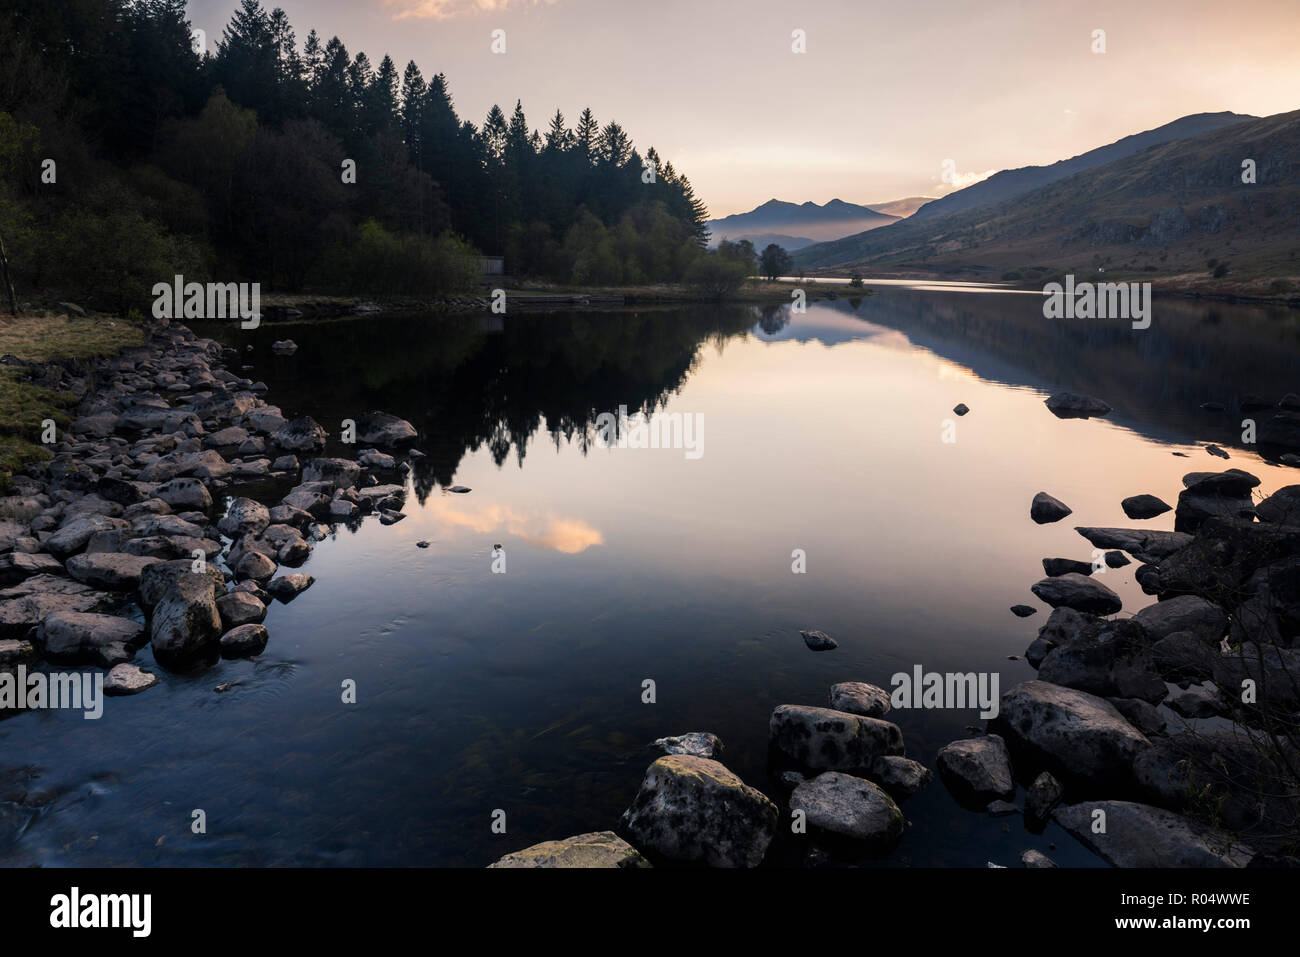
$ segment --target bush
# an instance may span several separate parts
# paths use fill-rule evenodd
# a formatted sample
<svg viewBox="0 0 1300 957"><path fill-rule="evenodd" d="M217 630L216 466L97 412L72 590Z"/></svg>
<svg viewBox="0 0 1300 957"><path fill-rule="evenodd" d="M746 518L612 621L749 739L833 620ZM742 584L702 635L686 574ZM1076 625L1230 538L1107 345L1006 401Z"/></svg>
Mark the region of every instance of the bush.
<svg viewBox="0 0 1300 957"><path fill-rule="evenodd" d="M704 297L712 299L724 299L735 295L750 275L745 262L737 258L722 255L715 251L710 251L701 255L687 270L685 279L686 283Z"/></svg>
<svg viewBox="0 0 1300 957"><path fill-rule="evenodd" d="M473 288L480 276L479 255L468 243L448 233L433 240L409 234L393 234L375 220L368 220L361 226L357 240L345 252L333 271L332 283L350 290L384 294L445 294Z"/></svg>

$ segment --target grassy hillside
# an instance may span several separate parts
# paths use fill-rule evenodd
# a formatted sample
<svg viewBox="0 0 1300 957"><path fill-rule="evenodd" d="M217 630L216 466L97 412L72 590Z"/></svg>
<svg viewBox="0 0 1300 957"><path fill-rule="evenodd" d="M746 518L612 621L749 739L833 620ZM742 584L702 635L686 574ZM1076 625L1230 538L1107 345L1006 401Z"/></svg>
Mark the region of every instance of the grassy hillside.
<svg viewBox="0 0 1300 957"><path fill-rule="evenodd" d="M799 250L794 256L798 269L837 272L859 267L874 272L1033 281L1069 272L1081 274L1103 267L1108 274L1145 276L1188 287L1240 288L1242 292L1288 293L1300 274L1300 110L1243 123L1149 148L1133 155L1068 177L998 204L929 219L916 217L876 230ZM1256 162L1256 183L1242 183L1242 162L1248 158Z"/></svg>

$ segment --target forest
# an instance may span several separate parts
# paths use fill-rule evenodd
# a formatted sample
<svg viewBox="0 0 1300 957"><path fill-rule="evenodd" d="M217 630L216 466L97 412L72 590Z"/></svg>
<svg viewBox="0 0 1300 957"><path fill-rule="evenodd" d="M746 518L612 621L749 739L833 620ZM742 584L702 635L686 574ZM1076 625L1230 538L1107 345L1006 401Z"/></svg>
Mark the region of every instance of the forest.
<svg viewBox="0 0 1300 957"><path fill-rule="evenodd" d="M300 43L284 11L243 0L219 39L194 38L183 0L7 0L0 15L0 239L18 297L60 294L123 313L145 300L153 283L182 273L187 280L260 282L267 291L437 295L471 287L479 280L481 256L504 256L510 275L580 285L689 283L715 296L737 286L755 267L751 250L706 251L708 212L685 177L650 146L642 153L618 121L601 122L586 108L572 122L557 108L540 130L531 126L520 101L508 112L495 105L479 125L457 115L447 76L347 49L341 38L310 31Z"/></svg>

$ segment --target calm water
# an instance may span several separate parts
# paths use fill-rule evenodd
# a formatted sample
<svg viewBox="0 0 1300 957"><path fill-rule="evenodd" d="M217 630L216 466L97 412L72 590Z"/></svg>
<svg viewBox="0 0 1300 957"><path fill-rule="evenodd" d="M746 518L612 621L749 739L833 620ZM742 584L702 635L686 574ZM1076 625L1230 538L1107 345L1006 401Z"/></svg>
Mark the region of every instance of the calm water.
<svg viewBox="0 0 1300 957"><path fill-rule="evenodd" d="M881 287L874 296L789 310L709 307L512 317L406 317L199 330L237 345L286 413L310 413L336 433L340 419L378 408L412 420L426 452L400 525L343 527L304 566L319 581L290 606L272 605L269 648L259 661L224 662L199 675L170 675L143 696L109 700L100 722L65 713L28 713L0 722L0 862L10 865L485 865L504 853L546 839L614 826L636 791L656 737L698 729L721 735L728 767L778 800L785 794L767 774L766 727L771 708L785 702L824 705L830 683L860 679L886 685L897 670L1000 671L1003 690L1034 674L1019 656L1045 618L1014 619L1007 606L1033 598L1043 557L1091 557L1073 524L1128 525L1119 500L1146 491L1174 502L1183 472L1236 465L1257 473L1268 491L1298 476L1242 448L1233 404L1241 391L1275 397L1300 389L1300 326L1294 313L1159 300L1150 330L1094 320L1045 321L1037 296ZM1099 863L1056 826L1031 836L1017 817L994 819L960 809L938 781L902 805L911 825L885 866L1016 866L1024 847L1041 848L1063 865ZM603 449L592 442L592 417L622 405L704 416L703 457L690 461L682 450ZM936 750L978 722L975 712L894 712L912 756L932 766ZM1105 420L1056 420L1041 400L1057 388L1103 396L1117 410ZM1075 509L1067 521L1039 527L1028 519L1029 500L1044 489ZM1128 568L1104 573L1131 613L1147 603ZM822 628L840 641L836 652L811 654L797 629ZM940 436L956 402L971 406L950 444ZM301 346L295 357L273 357L269 344L288 335ZM492 547L505 545L508 573L491 574ZM190 834L193 808L206 810L208 834ZM794 548L807 551L807 575L790 573ZM343 680L356 680L359 703L340 703ZM1226 464L1197 447L1208 441L1231 450ZM493 810L507 811L508 834L490 832ZM657 682L657 704L641 703L643 679ZM1230 404L1224 416L1198 411L1210 399ZM772 859L789 863L798 850L782 842ZM1172 529L1172 513L1146 524Z"/></svg>

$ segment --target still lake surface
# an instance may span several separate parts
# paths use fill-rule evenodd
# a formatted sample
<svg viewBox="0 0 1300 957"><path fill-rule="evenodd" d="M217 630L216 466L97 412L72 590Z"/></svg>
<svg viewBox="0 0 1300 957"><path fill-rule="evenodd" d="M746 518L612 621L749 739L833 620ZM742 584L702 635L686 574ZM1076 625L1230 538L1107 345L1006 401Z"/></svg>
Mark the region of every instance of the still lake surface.
<svg viewBox="0 0 1300 957"><path fill-rule="evenodd" d="M1143 524L1124 518L1120 499L1147 491L1174 503L1184 472L1238 466L1259 475L1262 493L1297 481L1298 473L1241 444L1239 395L1300 392L1300 318L1287 310L1157 299L1151 328L1135 332L1127 322L1043 319L1039 297L984 290L880 286L867 298L813 304L800 316L783 307L698 306L547 315L367 318L196 330L236 346L286 414L311 414L337 436L339 420L378 408L413 421L423 450L402 523L386 528L372 518L319 544L305 568L318 582L290 605L271 605L267 653L186 676L162 672L145 647L136 661L164 678L142 696L108 699L103 719L34 711L0 722L0 865L483 865L531 843L616 826L662 736L703 729L722 736L727 766L780 803L786 794L767 770L767 716L779 703L825 704L831 683L859 679L888 687L891 674L913 670L998 672L1002 691L1035 674L1019 659L1048 611L1029 591L1045 557L1092 558L1074 524L1173 528L1173 512ZM1018 816L995 819L959 808L938 779L901 805L910 823L900 846L877 866L1018 866L1021 850L1038 847L1064 866L1101 863L1055 825L1030 835ZM594 440L594 416L623 406L703 416L703 456L691 460L682 449L601 449ZM893 711L910 755L932 767L937 749L982 723L974 711ZM1100 396L1116 409L1107 419L1057 420L1042 399L1063 388ZM1075 510L1064 522L1038 527L1027 516L1032 495L1044 489ZM1131 613L1148 604L1129 567L1103 573ZM837 651L810 653L798 629L822 629L840 641ZM770 862L797 863L800 847L783 837ZM291 336L301 347L293 357L273 356L270 342ZM507 574L491 573L493 545L505 546ZM791 574L792 550L806 550L807 574ZM206 811L207 835L189 831L194 808ZM356 681L358 704L340 703L343 680ZM507 834L491 832L493 810L507 811ZM1025 621L1007 611L1016 602L1041 608ZM656 681L657 703L641 703L645 678ZM1230 450L1228 463L1204 452L1207 441ZM942 442L945 419L956 421L956 442ZM278 498L284 485L242 491ZM1226 414L1200 411L1206 401L1225 402Z"/></svg>

